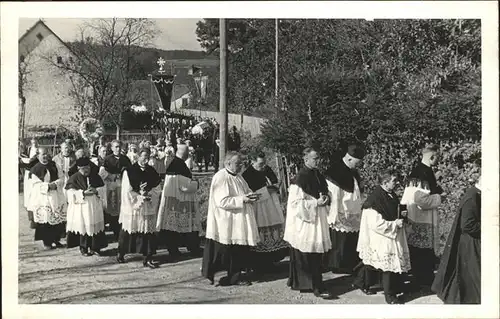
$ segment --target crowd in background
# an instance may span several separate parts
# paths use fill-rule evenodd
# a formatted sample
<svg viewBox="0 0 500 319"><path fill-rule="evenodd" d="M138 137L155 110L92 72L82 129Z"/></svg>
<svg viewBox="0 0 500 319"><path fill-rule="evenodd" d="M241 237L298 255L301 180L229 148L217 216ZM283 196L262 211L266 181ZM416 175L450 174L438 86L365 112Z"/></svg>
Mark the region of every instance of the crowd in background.
<svg viewBox="0 0 500 319"><path fill-rule="evenodd" d="M156 136L149 139L144 139L139 143L135 143L131 141L125 141L122 149L122 153L128 156L133 163L138 151L145 146L152 149L152 162L154 157L174 156L177 150L177 145L184 144L188 146L189 150L189 156L188 165L191 170L197 168L200 173L203 169L208 172L209 167L214 167L216 172L219 168L219 125L215 119L201 118L193 119L177 119L173 118L166 121L165 133ZM22 158L33 160L36 158L37 151L39 144L37 140L33 138L28 146L20 143L19 148L19 176L21 181L23 175L23 171L27 163L22 162ZM90 156L97 158L102 158L111 153L110 144L112 138L101 137L98 142L91 144ZM227 141L228 151L239 151L241 147L241 137L236 126L230 128ZM75 151L84 147L71 138L64 141ZM99 148L105 148L105 153L100 154ZM192 132L197 125L201 128Z"/></svg>

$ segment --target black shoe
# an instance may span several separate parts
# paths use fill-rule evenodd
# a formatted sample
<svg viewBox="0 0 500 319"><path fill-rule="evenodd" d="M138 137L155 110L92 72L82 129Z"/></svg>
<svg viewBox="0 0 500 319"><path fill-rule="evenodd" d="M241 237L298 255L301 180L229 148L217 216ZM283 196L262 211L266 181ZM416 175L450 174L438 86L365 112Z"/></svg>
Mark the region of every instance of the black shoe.
<svg viewBox="0 0 500 319"><path fill-rule="evenodd" d="M372 289L368 288L366 288L358 287L357 285L353 284L352 283L352 288L357 289L358 289L366 295L373 295L377 293Z"/></svg>
<svg viewBox="0 0 500 319"><path fill-rule="evenodd" d="M82 249L81 247L80 251L81 255L87 257L87 256L91 256L93 254L89 253L90 252L86 249Z"/></svg>
<svg viewBox="0 0 500 319"><path fill-rule="evenodd" d="M56 248L62 248L65 246L58 241L54 243Z"/></svg>
<svg viewBox="0 0 500 319"><path fill-rule="evenodd" d="M125 260L123 256L117 256L116 259L117 262L123 264L121 263L125 263Z"/></svg>
<svg viewBox="0 0 500 319"><path fill-rule="evenodd" d="M214 285L214 277L210 277L206 279L210 280L209 281L209 284L212 285Z"/></svg>
<svg viewBox="0 0 500 319"><path fill-rule="evenodd" d="M402 302L396 297L398 296L392 295L386 295L385 298L386 303L389 304L402 304Z"/></svg>
<svg viewBox="0 0 500 319"><path fill-rule="evenodd" d="M151 260L150 260L143 262L144 267L148 267L152 269L155 269L159 267L159 265Z"/></svg>
<svg viewBox="0 0 500 319"><path fill-rule="evenodd" d="M101 251L99 250L97 250L93 251L95 250L90 250L90 254L92 255L96 255L100 256L101 255Z"/></svg>
<svg viewBox="0 0 500 319"><path fill-rule="evenodd" d="M314 296L324 299L328 300L329 299L333 299L334 297L330 292L326 291L320 292L319 290L315 290L317 291L314 291Z"/></svg>

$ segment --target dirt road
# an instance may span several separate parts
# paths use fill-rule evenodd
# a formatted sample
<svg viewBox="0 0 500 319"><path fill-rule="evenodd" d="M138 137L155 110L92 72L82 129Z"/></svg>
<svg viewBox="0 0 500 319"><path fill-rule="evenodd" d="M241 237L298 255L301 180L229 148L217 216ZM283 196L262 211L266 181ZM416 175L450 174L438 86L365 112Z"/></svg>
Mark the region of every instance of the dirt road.
<svg viewBox="0 0 500 319"><path fill-rule="evenodd" d="M32 241L34 231L30 229L27 214L22 205L22 195L19 195L20 210L19 219L19 304L50 303L108 304L170 304L174 303L191 304L290 304L326 303L335 304L384 304L384 298L381 292L373 296L365 296L358 290L353 290L350 285L351 279L344 275L324 274L324 280L332 292L337 295L337 299L328 301L316 298L310 294L299 294L286 287L287 262L282 262L280 266L281 272L259 278L249 287L217 287L209 285L207 281L200 276L201 258L185 259L175 263L168 262L168 254L165 249L158 252L158 259L164 263L157 269L143 268L141 256L129 256L127 264L116 264L115 259L117 243L111 243L106 250L107 256L98 256L84 257L80 255L78 248L43 251L40 243ZM407 303L424 304L441 304L438 298L434 295L422 297L414 296Z"/></svg>

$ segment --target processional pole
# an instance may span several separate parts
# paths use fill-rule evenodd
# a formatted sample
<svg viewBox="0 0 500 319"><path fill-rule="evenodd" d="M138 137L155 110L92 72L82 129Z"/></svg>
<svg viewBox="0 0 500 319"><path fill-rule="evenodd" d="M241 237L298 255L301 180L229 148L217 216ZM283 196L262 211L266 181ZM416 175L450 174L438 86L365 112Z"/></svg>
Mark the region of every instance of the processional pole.
<svg viewBox="0 0 500 319"><path fill-rule="evenodd" d="M220 108L220 129L219 133L220 135L219 158L219 167L224 167L224 163L227 147L228 114L227 109L227 30L226 19L219 19L220 41Z"/></svg>

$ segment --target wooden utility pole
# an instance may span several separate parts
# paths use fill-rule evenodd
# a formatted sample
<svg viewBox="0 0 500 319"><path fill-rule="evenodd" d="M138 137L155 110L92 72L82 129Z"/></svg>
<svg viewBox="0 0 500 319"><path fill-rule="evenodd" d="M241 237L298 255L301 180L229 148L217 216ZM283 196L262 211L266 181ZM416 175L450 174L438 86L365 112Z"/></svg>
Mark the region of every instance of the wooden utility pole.
<svg viewBox="0 0 500 319"><path fill-rule="evenodd" d="M224 161L227 149L228 116L227 107L227 74L228 76L227 67L227 30L226 19L219 19L220 41L220 111L220 127L219 136L220 140L219 153L219 167L222 168L224 167Z"/></svg>
<svg viewBox="0 0 500 319"><path fill-rule="evenodd" d="M279 33L278 29L279 31L278 19L275 19L275 107L277 110L278 104L278 66L279 64L278 59Z"/></svg>

